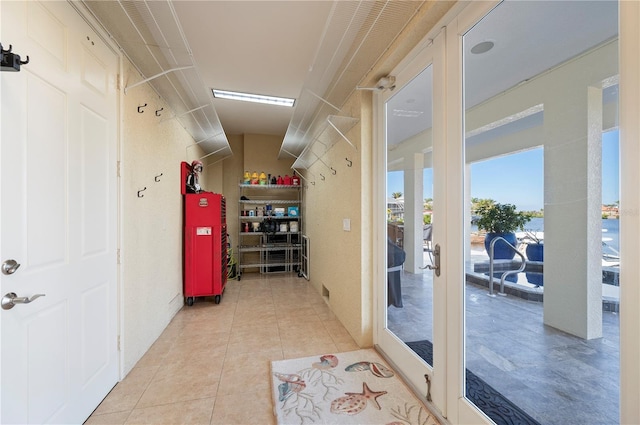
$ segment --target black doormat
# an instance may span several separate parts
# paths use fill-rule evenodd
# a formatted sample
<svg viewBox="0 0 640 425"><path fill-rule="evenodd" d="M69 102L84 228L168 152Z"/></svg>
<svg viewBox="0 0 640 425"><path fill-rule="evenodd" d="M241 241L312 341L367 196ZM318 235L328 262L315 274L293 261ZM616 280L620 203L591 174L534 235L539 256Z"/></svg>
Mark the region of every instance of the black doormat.
<svg viewBox="0 0 640 425"><path fill-rule="evenodd" d="M538 422L492 387L466 368L466 397L471 401L498 425L540 425ZM429 365L433 365L433 350L432 343L426 340L405 343Z"/></svg>

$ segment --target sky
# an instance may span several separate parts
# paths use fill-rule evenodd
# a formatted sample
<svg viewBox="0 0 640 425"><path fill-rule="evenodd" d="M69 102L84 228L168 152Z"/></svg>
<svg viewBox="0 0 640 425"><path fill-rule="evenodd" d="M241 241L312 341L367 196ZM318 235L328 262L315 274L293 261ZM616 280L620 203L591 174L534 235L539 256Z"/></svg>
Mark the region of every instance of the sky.
<svg viewBox="0 0 640 425"><path fill-rule="evenodd" d="M471 164L471 198L489 198L501 203L515 204L518 210L529 211L536 211L543 208L543 148L538 148L514 154ZM617 130L603 134L602 168L603 172L602 181L603 190L602 195L604 204L613 204L619 200L619 157L618 138L619 134ZM403 183L403 172L388 172L388 198L395 192L404 192ZM424 198L432 198L432 169L426 169L424 175ZM504 178L504 176L513 176L513 178ZM495 175L499 176L497 184Z"/></svg>

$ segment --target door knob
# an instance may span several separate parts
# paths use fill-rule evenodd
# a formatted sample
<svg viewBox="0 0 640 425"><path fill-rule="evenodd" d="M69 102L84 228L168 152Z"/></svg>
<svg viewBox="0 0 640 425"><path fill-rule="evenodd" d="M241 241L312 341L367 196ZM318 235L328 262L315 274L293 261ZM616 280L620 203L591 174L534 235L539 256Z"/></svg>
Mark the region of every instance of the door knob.
<svg viewBox="0 0 640 425"><path fill-rule="evenodd" d="M30 303L36 299L40 297L45 296L45 294L36 294L30 297L18 297L15 293L11 292L4 295L1 300L0 304L3 309L8 310L12 308L17 304L26 304Z"/></svg>
<svg viewBox="0 0 640 425"><path fill-rule="evenodd" d="M12 259L10 259L3 262L1 268L2 273L6 275L10 275L14 273L20 266L20 264L16 261Z"/></svg>

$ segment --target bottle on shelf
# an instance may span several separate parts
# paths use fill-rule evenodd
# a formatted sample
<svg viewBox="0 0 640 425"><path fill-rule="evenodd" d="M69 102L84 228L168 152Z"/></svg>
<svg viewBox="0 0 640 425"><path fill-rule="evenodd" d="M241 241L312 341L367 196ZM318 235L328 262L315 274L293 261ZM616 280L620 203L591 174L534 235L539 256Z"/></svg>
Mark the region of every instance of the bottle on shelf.
<svg viewBox="0 0 640 425"><path fill-rule="evenodd" d="M251 184L253 185L257 185L259 182L259 178L258 173L254 171L251 176Z"/></svg>
<svg viewBox="0 0 640 425"><path fill-rule="evenodd" d="M267 183L267 177L265 173L263 172L261 172L259 176L259 184L262 185L266 185Z"/></svg>
<svg viewBox="0 0 640 425"><path fill-rule="evenodd" d="M289 272L299 272L302 260L302 239L301 228L302 218L298 212L298 206L301 202L301 185L292 184L293 179L291 175L273 175L267 176L269 186L260 185L260 172L258 172L258 186L239 184L239 210L245 212L238 217L238 236L241 241L238 245L237 266L239 270L238 280L244 271L264 273Z"/></svg>

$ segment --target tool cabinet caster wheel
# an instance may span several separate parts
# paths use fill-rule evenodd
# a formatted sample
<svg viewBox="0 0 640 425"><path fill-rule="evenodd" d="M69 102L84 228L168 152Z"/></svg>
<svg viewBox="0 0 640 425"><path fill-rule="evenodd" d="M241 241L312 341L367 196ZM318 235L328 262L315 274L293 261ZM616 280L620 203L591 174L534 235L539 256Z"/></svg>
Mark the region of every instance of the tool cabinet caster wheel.
<svg viewBox="0 0 640 425"><path fill-rule="evenodd" d="M219 295L215 295L214 300L215 304L219 304L221 300L221 296Z"/></svg>
<svg viewBox="0 0 640 425"><path fill-rule="evenodd" d="M192 306L194 302L194 298L192 297L187 297L187 304L188 306Z"/></svg>

